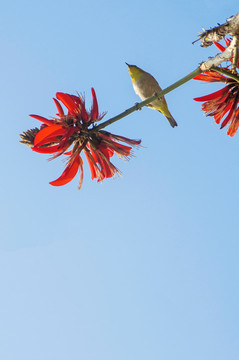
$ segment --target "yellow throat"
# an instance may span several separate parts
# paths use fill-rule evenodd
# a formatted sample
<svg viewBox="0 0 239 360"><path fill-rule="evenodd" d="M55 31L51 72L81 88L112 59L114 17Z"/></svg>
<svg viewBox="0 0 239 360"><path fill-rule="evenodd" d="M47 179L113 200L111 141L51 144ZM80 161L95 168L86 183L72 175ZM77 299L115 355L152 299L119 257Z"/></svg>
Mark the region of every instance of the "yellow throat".
<svg viewBox="0 0 239 360"><path fill-rule="evenodd" d="M140 79L144 72L141 69L134 65L130 65L126 63L128 67L129 72L132 80L132 82L134 82Z"/></svg>

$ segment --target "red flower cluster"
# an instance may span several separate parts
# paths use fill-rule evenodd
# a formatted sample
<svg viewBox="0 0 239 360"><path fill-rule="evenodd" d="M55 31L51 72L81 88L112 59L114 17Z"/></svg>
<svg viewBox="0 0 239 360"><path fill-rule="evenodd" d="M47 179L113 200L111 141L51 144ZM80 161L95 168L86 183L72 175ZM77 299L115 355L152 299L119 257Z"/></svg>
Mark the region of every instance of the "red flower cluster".
<svg viewBox="0 0 239 360"><path fill-rule="evenodd" d="M228 125L229 125L227 135L234 136L238 129L239 125L239 76L233 73L233 78L229 76L224 75L215 71L209 71L195 77L194 80L201 80L207 82L220 82L226 84L223 88L211 94L205 96L194 98L195 101L203 102L202 109L207 116L213 116L216 123L218 124L222 121L221 125L221 129ZM226 50L221 44L215 43L216 46L222 51ZM226 71L230 76L231 74L229 68L221 68L224 72ZM226 39L226 45L229 46L230 44L230 40ZM237 63L238 67L239 67L239 62Z"/></svg>
<svg viewBox="0 0 239 360"><path fill-rule="evenodd" d="M132 146L140 145L141 140L133 140L101 130L97 130L97 128L94 124L102 119L104 115L99 115L97 99L94 89L91 88L93 102L90 112L85 109L85 102L82 97L59 92L55 95L57 99L53 99L57 108L57 117L52 120L36 115L29 115L43 123L39 132L36 133L32 150L39 153L52 154L52 159L64 154L69 156L67 164L63 173L57 180L50 182L51 185L58 186L65 185L73 179L79 170L80 176L79 188L81 187L83 179L83 161L80 154L83 150L89 165L92 179L97 179L98 182L113 176L120 171L112 164L110 159L115 154L126 159L131 155ZM63 103L69 111L65 114L59 101ZM124 145L118 142L123 142L129 145ZM69 148L73 145L72 149L69 152Z"/></svg>

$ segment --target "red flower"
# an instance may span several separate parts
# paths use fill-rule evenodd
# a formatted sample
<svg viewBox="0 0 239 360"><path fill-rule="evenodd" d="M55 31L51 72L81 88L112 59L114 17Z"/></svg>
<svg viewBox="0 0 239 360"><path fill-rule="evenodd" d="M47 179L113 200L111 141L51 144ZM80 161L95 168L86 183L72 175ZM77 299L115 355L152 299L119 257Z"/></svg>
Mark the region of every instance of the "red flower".
<svg viewBox="0 0 239 360"><path fill-rule="evenodd" d="M211 94L205 96L194 98L195 101L203 102L202 109L207 116L213 116L216 123L218 124L222 121L221 125L221 129L228 125L227 135L234 136L238 129L239 125L239 107L238 109L239 101L239 76L234 74L233 78L221 74L215 71L208 71L193 78L196 80L201 80L207 82L220 82L226 84L223 88ZM226 50L221 44L215 43L216 46L222 51ZM220 68L225 71L230 75L229 68ZM230 44L230 40L225 39L227 46ZM235 78L238 77L238 80Z"/></svg>
<svg viewBox="0 0 239 360"><path fill-rule="evenodd" d="M86 111L84 99L80 96L71 95L59 92L55 95L57 99L53 99L57 108L57 117L52 120L36 115L29 115L43 123L40 130L34 136L34 145L31 150L39 153L52 154L52 159L64 154L69 156L66 167L62 174L57 180L50 182L51 185L58 186L65 185L73 179L79 170L80 176L79 188L81 187L83 179L83 161L80 154L83 150L89 165L92 179L96 178L98 182L111 177L120 172L112 163L110 159L115 154L123 158L128 159L131 154L132 146L140 145L141 140L133 140L101 130L97 130L93 124L102 119L104 115L99 115L97 99L94 89L91 88L93 103L90 111ZM64 104L69 113L65 114L61 105L60 101ZM119 142L123 142L129 145L124 145ZM72 150L68 151L71 146Z"/></svg>

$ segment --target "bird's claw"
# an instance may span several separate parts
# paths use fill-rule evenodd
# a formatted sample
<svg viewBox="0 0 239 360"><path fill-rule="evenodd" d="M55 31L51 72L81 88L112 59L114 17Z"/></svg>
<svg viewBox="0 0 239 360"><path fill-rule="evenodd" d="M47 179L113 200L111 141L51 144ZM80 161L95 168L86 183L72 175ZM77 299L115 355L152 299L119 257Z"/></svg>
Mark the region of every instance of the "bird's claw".
<svg viewBox="0 0 239 360"><path fill-rule="evenodd" d="M136 102L135 104L136 110L141 110L142 108L138 105L140 104Z"/></svg>
<svg viewBox="0 0 239 360"><path fill-rule="evenodd" d="M157 94L157 92L155 92L154 95L155 97ZM162 99L160 98L162 97L157 97L158 100Z"/></svg>

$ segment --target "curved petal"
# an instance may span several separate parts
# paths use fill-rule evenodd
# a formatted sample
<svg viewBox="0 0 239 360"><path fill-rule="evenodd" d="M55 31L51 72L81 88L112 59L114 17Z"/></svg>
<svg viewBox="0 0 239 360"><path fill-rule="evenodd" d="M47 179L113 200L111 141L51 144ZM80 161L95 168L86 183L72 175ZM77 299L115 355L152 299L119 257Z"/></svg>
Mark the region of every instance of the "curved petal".
<svg viewBox="0 0 239 360"><path fill-rule="evenodd" d="M205 96L194 98L193 100L200 102L202 102L212 100L220 97L224 95L227 89L227 87L225 87L215 92Z"/></svg>
<svg viewBox="0 0 239 360"><path fill-rule="evenodd" d="M54 120L49 120L44 117L38 115L32 114L29 115L29 116L38 120L49 126L53 125L54 124Z"/></svg>
<svg viewBox="0 0 239 360"><path fill-rule="evenodd" d="M89 117L88 112L86 110L84 102L80 96L71 95L71 96L78 105L80 110L81 116L82 119L85 124L88 121Z"/></svg>
<svg viewBox="0 0 239 360"><path fill-rule="evenodd" d="M114 171L111 169L109 159L108 161L102 157L102 153L101 155L100 151L97 151L98 156L99 160L99 163L101 167L101 172L103 173L104 177L105 178L109 178L114 176Z"/></svg>
<svg viewBox="0 0 239 360"><path fill-rule="evenodd" d="M95 121L98 119L99 113L98 108L98 104L96 94L94 88L91 88L92 97L93 101L91 112L91 118L94 122Z"/></svg>
<svg viewBox="0 0 239 360"><path fill-rule="evenodd" d="M96 164L92 161L94 161L94 159L90 157L89 153L85 150L84 149L84 153L88 162L91 173L91 179L93 180L97 177L96 172L96 168L95 170Z"/></svg>
<svg viewBox="0 0 239 360"><path fill-rule="evenodd" d="M226 38L225 41L227 47L231 44L231 40L230 40Z"/></svg>
<svg viewBox="0 0 239 360"><path fill-rule="evenodd" d="M221 43L215 42L214 41L214 45L222 52L224 52L225 51L225 47L220 44Z"/></svg>
<svg viewBox="0 0 239 360"><path fill-rule="evenodd" d="M79 181L78 190L80 190L83 182L83 162L81 158L79 159L81 160L79 166L80 172L80 176Z"/></svg>
<svg viewBox="0 0 239 360"><path fill-rule="evenodd" d="M38 146L42 145L45 140L50 137L64 135L66 131L66 129L64 129L62 125L54 124L56 125L49 126L44 128L37 133L34 140L34 146Z"/></svg>
<svg viewBox="0 0 239 360"><path fill-rule="evenodd" d="M133 148L122 144L120 144L116 142L112 142L112 146L115 151L121 155L125 156L129 156L132 149Z"/></svg>
<svg viewBox="0 0 239 360"><path fill-rule="evenodd" d="M235 115L237 103L236 99L237 100L236 98L228 114L222 123L220 128L222 129L223 128L227 125L229 121L232 121Z"/></svg>
<svg viewBox="0 0 239 360"><path fill-rule="evenodd" d="M103 139L104 138L107 140L102 140L102 142L104 145L106 147L116 152L121 155L125 156L129 156L131 151L132 147L124 145L112 140L111 138L105 135L103 135Z"/></svg>
<svg viewBox="0 0 239 360"><path fill-rule="evenodd" d="M142 141L140 140L130 139L123 136L117 135L110 133L108 133L108 136L104 134L101 133L101 136L106 136L111 139L111 138L116 140L119 141L124 142L130 145L135 146L140 145Z"/></svg>
<svg viewBox="0 0 239 360"><path fill-rule="evenodd" d="M69 94L65 93L57 92L56 95L57 99L61 101L67 108L68 109L70 114L74 116L79 114L79 108L78 106Z"/></svg>
<svg viewBox="0 0 239 360"><path fill-rule="evenodd" d="M238 108L235 116L234 119L228 129L227 134L232 137L235 135L239 127L239 110Z"/></svg>
<svg viewBox="0 0 239 360"><path fill-rule="evenodd" d="M201 74L200 74L193 78L195 80L199 80L207 82L226 82L227 79L228 78L223 75L219 73L212 71L207 71L209 72L205 72Z"/></svg>
<svg viewBox="0 0 239 360"><path fill-rule="evenodd" d="M77 155L72 163L73 164L68 165L65 169L60 177L54 181L53 181L48 184L55 186L61 186L66 184L70 182L75 176L76 175L80 165L82 164L82 160L79 154L78 157Z"/></svg>
<svg viewBox="0 0 239 360"><path fill-rule="evenodd" d="M88 146L93 159L96 163L98 162L98 158L96 152L92 147L92 145L91 147L88 143L87 147Z"/></svg>
<svg viewBox="0 0 239 360"><path fill-rule="evenodd" d="M100 145L98 147L99 149L108 159L114 155L114 151L111 149L107 147Z"/></svg>
<svg viewBox="0 0 239 360"><path fill-rule="evenodd" d="M64 116L65 115L61 105L57 99L53 98L53 102L54 101L58 111L58 114L56 114L60 117Z"/></svg>
<svg viewBox="0 0 239 360"><path fill-rule="evenodd" d="M60 142L59 138L59 134L58 136L51 136L44 138L46 139L41 140L39 144L36 145L36 147L42 147L43 145L47 146L51 146L52 143L58 143L58 146Z"/></svg>
<svg viewBox="0 0 239 360"><path fill-rule="evenodd" d="M224 116L230 109L233 103L233 99L230 99L228 103L221 108L217 113L213 115L214 117L215 122L218 124L219 124L221 120Z"/></svg>
<svg viewBox="0 0 239 360"><path fill-rule="evenodd" d="M52 145L54 146L39 147L35 147L35 146L31 148L34 151L40 153L51 154L57 152L59 149L59 145Z"/></svg>

